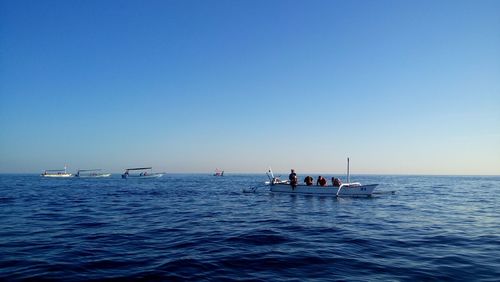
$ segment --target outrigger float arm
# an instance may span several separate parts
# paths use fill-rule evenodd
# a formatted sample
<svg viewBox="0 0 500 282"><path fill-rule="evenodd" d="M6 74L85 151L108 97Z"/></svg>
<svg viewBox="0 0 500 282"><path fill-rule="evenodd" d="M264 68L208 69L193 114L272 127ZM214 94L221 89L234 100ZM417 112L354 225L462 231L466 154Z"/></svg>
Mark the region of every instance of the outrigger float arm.
<svg viewBox="0 0 500 282"><path fill-rule="evenodd" d="M269 179L271 184L275 184L273 183L274 181L274 175L270 166L268 172L266 172L266 176L267 175Z"/></svg>

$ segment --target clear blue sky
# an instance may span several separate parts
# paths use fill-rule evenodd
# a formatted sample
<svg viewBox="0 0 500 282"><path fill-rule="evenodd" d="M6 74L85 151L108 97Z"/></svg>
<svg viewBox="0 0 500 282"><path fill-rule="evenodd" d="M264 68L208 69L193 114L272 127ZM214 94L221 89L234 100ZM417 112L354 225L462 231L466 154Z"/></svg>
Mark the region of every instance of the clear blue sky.
<svg viewBox="0 0 500 282"><path fill-rule="evenodd" d="M101 167L116 173L129 166L153 165L160 172L210 172L218 167L230 172L264 172L270 165L277 171L286 171L293 166L299 172L344 172L346 156L350 156L354 173L415 174L500 174L500 1L287 1L90 1L13 1L0 0L0 172L37 172L66 165L71 169Z"/></svg>

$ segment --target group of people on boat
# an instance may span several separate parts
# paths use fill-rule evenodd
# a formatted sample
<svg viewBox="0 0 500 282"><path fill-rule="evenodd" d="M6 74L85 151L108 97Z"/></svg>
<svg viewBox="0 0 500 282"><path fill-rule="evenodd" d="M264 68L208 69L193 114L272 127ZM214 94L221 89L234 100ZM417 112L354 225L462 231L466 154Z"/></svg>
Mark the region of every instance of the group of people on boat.
<svg viewBox="0 0 500 282"><path fill-rule="evenodd" d="M296 174L294 169L291 169L291 174L290 172L289 177L290 184L294 189L298 184L298 179L297 174ZM324 187L328 186L328 184L327 179L320 175L317 179L316 184L316 186L320 186ZM313 186L314 181L313 177L312 177L308 175L304 179L304 183L308 186ZM333 187L340 187L342 183L340 179L338 178L332 177L331 179Z"/></svg>

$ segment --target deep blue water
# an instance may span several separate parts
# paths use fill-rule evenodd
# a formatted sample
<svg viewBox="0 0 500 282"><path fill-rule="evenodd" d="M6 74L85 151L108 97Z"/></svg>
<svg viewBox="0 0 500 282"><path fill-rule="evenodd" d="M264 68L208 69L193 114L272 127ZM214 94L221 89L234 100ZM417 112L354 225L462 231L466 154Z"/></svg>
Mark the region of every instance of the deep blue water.
<svg viewBox="0 0 500 282"><path fill-rule="evenodd" d="M354 180L364 183L380 183L378 191L396 191L396 194L384 194L369 198L341 198L279 194L273 194L263 189L254 194L244 194L241 189L258 185L267 179L264 175L228 175L220 178L207 175L168 175L156 180L91 179L43 179L34 175L0 175L0 279L73 280L115 279L180 280L302 281L307 280L385 281L446 280L471 281L498 281L500 274L500 177L446 176L353 176Z"/></svg>

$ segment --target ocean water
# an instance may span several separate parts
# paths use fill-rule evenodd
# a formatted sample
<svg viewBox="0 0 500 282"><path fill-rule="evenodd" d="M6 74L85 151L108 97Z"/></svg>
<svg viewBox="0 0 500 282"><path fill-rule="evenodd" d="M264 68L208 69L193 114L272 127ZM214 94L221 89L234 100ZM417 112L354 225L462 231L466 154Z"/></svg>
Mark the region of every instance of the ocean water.
<svg viewBox="0 0 500 282"><path fill-rule="evenodd" d="M303 281L307 280L384 281L500 281L500 177L448 176L352 176L353 180L367 184L379 183L378 192L396 191L394 194L382 194L369 198L343 198L282 194L274 194L260 187L255 194L242 193L242 189L258 185L267 179L264 175L230 175L224 176L167 174L161 179L123 180L117 176L107 179L47 179L34 175L0 175L0 280L57 280L72 281L140 279L149 280L180 281Z"/></svg>

